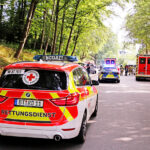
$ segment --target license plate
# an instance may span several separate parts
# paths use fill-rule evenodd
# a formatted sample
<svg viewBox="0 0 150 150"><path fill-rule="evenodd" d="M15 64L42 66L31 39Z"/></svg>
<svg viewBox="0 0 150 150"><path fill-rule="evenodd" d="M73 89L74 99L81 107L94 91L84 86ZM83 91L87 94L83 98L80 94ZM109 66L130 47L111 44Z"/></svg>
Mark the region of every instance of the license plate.
<svg viewBox="0 0 150 150"><path fill-rule="evenodd" d="M13 105L17 106L30 107L38 107L42 108L43 106L43 101L42 100L38 101L40 100L33 100L19 99L15 99L15 104Z"/></svg>

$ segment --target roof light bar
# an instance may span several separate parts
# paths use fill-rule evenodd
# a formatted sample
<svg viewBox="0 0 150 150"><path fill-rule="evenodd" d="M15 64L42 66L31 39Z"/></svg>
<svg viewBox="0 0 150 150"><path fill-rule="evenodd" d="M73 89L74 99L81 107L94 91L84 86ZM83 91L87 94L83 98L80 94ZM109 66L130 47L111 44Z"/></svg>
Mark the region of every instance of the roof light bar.
<svg viewBox="0 0 150 150"><path fill-rule="evenodd" d="M66 61L73 62L78 61L78 60L76 56L72 56L60 55L36 55L32 58L35 60L40 61L40 60L47 61Z"/></svg>

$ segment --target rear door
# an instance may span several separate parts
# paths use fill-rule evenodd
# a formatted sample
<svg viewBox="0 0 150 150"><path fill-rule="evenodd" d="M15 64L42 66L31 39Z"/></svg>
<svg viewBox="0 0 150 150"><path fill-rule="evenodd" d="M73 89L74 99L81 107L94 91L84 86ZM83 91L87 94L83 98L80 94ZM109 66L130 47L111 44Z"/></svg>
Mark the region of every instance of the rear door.
<svg viewBox="0 0 150 150"><path fill-rule="evenodd" d="M6 99L2 102L0 102L0 118L4 121L9 121L18 123L28 123L32 124L37 123L52 123L60 121L63 118L65 110L65 105L64 107L60 107L53 103L52 100L56 99L60 104L66 100L65 98L69 93L67 89L67 80L65 72L54 71L48 70L30 70L24 69L24 71L16 70L15 72L12 68L11 70L4 72L2 77L0 81L0 96L1 100L6 97Z"/></svg>
<svg viewBox="0 0 150 150"><path fill-rule="evenodd" d="M150 57L147 57L147 75L150 75Z"/></svg>
<svg viewBox="0 0 150 150"><path fill-rule="evenodd" d="M139 67L138 74L145 75L146 73L146 57L139 56L139 65L138 69Z"/></svg>

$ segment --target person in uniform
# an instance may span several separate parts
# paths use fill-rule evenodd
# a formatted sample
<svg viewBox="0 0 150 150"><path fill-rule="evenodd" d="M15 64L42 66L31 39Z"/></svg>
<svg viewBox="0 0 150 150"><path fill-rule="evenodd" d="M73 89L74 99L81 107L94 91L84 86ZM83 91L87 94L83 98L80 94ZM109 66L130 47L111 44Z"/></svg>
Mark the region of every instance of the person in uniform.
<svg viewBox="0 0 150 150"><path fill-rule="evenodd" d="M88 62L86 68L86 69L89 75L90 73L90 62Z"/></svg>

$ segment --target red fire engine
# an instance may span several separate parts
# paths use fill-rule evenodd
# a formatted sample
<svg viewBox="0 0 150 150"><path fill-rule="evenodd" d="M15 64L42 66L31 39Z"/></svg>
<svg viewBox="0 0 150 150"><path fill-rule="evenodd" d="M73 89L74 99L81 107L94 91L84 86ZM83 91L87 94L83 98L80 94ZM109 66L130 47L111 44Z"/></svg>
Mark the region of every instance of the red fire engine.
<svg viewBox="0 0 150 150"><path fill-rule="evenodd" d="M137 55L136 71L136 80L138 81L144 79L150 79L150 55Z"/></svg>

